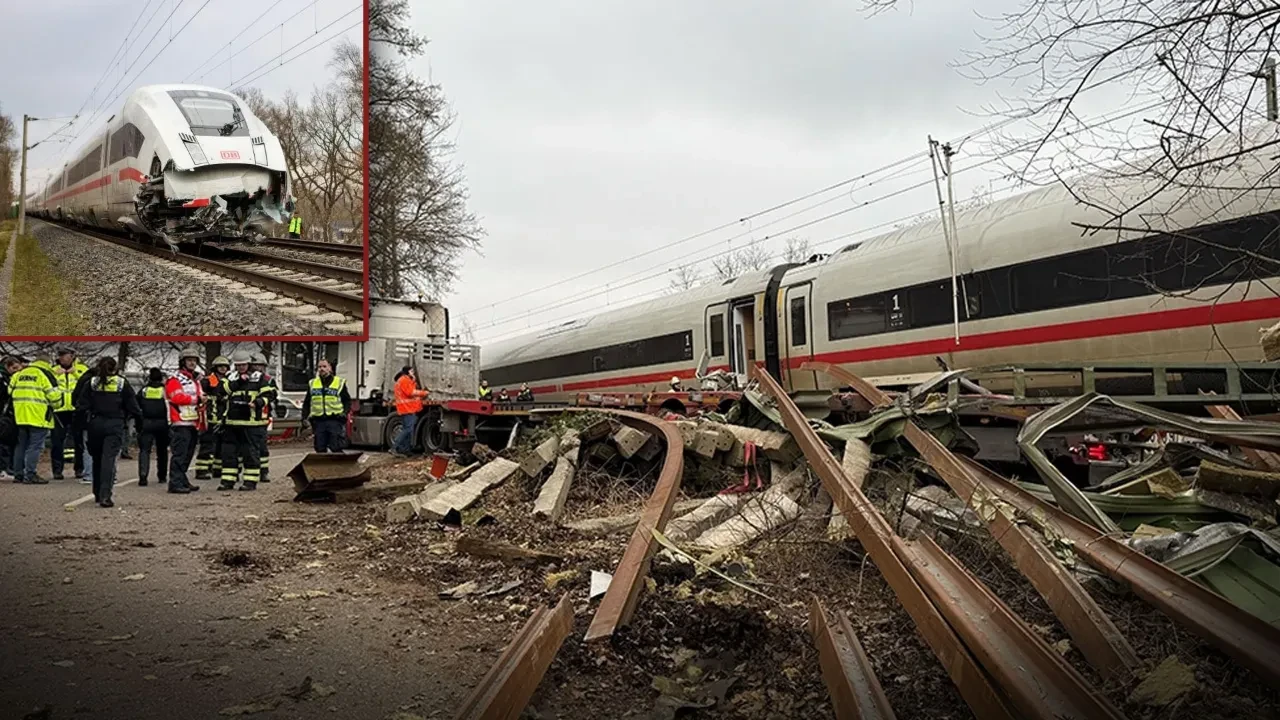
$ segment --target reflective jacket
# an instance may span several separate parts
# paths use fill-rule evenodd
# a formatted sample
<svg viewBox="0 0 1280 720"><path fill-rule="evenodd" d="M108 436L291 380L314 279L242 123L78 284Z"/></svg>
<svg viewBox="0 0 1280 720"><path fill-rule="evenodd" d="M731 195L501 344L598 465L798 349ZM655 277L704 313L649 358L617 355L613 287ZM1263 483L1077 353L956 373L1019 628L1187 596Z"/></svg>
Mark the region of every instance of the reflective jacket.
<svg viewBox="0 0 1280 720"><path fill-rule="evenodd" d="M143 425L151 429L157 429L168 425L170 411L163 384L153 385L149 383L138 393L138 397Z"/></svg>
<svg viewBox="0 0 1280 720"><path fill-rule="evenodd" d="M196 374L181 369L167 380L165 387L166 395L169 405L169 421L171 426L193 427L198 425L200 420L199 406L201 401L201 390Z"/></svg>
<svg viewBox="0 0 1280 720"><path fill-rule="evenodd" d="M223 423L226 411L228 394L228 379L213 372L201 379L201 389L205 406L205 417L208 425L218 425Z"/></svg>
<svg viewBox="0 0 1280 720"><path fill-rule="evenodd" d="M296 216L290 220L288 232L297 234L301 234L302 220L300 216Z"/></svg>
<svg viewBox="0 0 1280 720"><path fill-rule="evenodd" d="M77 361L73 363L71 368L65 369L59 365L48 366L54 375L55 380L59 388L63 393L60 402L54 406L55 412L69 412L75 410L75 392L80 380L89 370L87 366Z"/></svg>
<svg viewBox="0 0 1280 720"><path fill-rule="evenodd" d="M478 394L480 400L492 400L492 391L491 387L481 387Z"/></svg>
<svg viewBox="0 0 1280 720"><path fill-rule="evenodd" d="M13 403L16 423L21 426L50 429L54 427L54 407L60 402L63 393L50 378L46 370L35 366L30 366L14 374L10 381L10 396Z"/></svg>
<svg viewBox="0 0 1280 720"><path fill-rule="evenodd" d="M268 426L271 416L271 408L274 403L275 388L273 379L262 371L251 371L230 381L227 387L229 396L224 423L229 426Z"/></svg>
<svg viewBox="0 0 1280 720"><path fill-rule="evenodd" d="M142 415L134 391L125 378L118 375L110 376L104 380L95 374L84 377L77 389L76 398L77 407L85 411L90 420L101 418L124 420L128 417L138 418Z"/></svg>
<svg viewBox="0 0 1280 720"><path fill-rule="evenodd" d="M343 379L335 375L330 375L327 379L319 377L312 378L309 384L308 393L304 399L302 410L304 417L341 417L346 415L350 408L351 399Z"/></svg>
<svg viewBox="0 0 1280 720"><path fill-rule="evenodd" d="M402 415L415 414L423 409L422 399L428 395L428 391L424 389L418 389L415 381L406 373L395 383L394 394L397 412Z"/></svg>

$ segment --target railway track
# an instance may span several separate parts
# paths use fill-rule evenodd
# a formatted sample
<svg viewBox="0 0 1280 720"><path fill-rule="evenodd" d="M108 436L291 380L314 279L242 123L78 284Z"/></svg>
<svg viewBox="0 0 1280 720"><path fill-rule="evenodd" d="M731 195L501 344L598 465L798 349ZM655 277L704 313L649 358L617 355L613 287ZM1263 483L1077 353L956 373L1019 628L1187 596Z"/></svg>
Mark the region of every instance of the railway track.
<svg viewBox="0 0 1280 720"><path fill-rule="evenodd" d="M364 318L363 272L343 267L255 252L250 248L204 247L196 254L181 249L175 252L100 230L59 225L64 229L131 249L270 291L355 318ZM205 252L217 257L208 257Z"/></svg>
<svg viewBox="0 0 1280 720"><path fill-rule="evenodd" d="M352 245L287 238L267 238L261 244L275 247L351 257L363 257L364 249L363 245Z"/></svg>

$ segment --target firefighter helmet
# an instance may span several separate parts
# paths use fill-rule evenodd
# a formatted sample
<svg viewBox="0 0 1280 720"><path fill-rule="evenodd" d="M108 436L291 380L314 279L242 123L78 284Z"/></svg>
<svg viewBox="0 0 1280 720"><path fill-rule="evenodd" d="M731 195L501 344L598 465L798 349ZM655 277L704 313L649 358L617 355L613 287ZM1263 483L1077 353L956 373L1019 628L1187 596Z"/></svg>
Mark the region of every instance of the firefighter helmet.
<svg viewBox="0 0 1280 720"><path fill-rule="evenodd" d="M202 358L202 352L196 345L189 345L183 349L179 357L179 361L185 360L187 358L194 358L198 360Z"/></svg>
<svg viewBox="0 0 1280 720"><path fill-rule="evenodd" d="M230 367L231 363L225 356L220 355L220 356L215 357L211 364L213 367L224 366Z"/></svg>

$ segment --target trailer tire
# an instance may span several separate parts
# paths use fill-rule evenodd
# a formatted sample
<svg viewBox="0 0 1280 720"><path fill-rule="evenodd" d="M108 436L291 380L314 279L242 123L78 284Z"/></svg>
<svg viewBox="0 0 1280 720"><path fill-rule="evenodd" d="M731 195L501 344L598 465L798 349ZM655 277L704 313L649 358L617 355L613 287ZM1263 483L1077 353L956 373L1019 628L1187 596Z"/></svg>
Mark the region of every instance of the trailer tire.
<svg viewBox="0 0 1280 720"><path fill-rule="evenodd" d="M398 434L403 423L398 414L391 414L384 425L382 435L383 448L389 450L393 449L395 439Z"/></svg>
<svg viewBox="0 0 1280 720"><path fill-rule="evenodd" d="M418 440L425 451L429 453L447 451L447 442L441 426L441 418L438 411L430 410L420 418L417 430Z"/></svg>

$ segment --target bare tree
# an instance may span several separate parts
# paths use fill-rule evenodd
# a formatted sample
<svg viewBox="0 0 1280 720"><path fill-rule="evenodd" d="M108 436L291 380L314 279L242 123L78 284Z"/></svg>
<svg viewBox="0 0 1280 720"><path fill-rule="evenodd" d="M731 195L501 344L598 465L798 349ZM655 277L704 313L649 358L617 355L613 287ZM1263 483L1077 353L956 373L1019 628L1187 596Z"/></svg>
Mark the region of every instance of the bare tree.
<svg viewBox="0 0 1280 720"><path fill-rule="evenodd" d="M772 254L761 244L751 244L736 251L730 252L713 259L713 269L716 277L722 280L726 280L738 277L745 272L763 269L767 267L772 259Z"/></svg>
<svg viewBox="0 0 1280 720"><path fill-rule="evenodd" d="M7 217L11 203L16 199L13 179L15 166L18 155L17 148L13 145L17 131L12 118L0 112L0 175L0 213Z"/></svg>
<svg viewBox="0 0 1280 720"><path fill-rule="evenodd" d="M703 279L700 273L694 265L685 265L672 269L673 276L669 282L667 293L674 294L688 290L702 283Z"/></svg>
<svg viewBox="0 0 1280 720"><path fill-rule="evenodd" d="M410 30L408 0L375 0L369 6L369 174L370 278L374 291L386 296L405 296L412 292L428 296L441 296L457 277L459 259L465 251L478 249L485 232L468 206L468 192L462 170L453 160L453 146L449 133L455 118L440 87L413 75L406 66L406 61L423 53L427 41Z"/></svg>
<svg viewBox="0 0 1280 720"><path fill-rule="evenodd" d="M784 262L789 263L805 263L814 253L807 238L791 237L786 239L785 245L782 256Z"/></svg>

